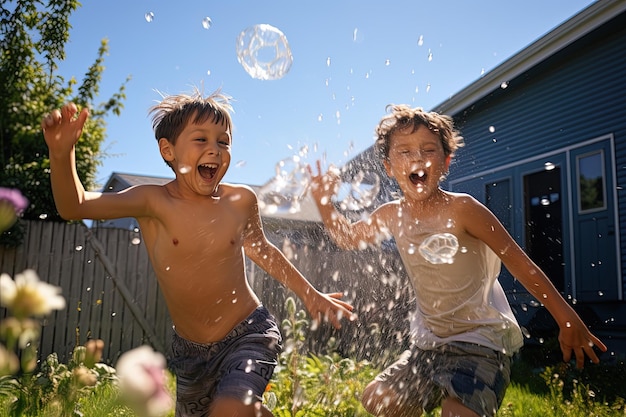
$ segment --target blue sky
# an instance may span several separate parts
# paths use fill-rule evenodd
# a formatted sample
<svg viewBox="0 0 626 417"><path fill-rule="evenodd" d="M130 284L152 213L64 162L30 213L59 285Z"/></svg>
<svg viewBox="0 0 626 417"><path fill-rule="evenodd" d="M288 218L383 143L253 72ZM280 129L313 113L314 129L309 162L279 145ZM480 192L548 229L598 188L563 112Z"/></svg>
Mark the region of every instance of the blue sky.
<svg viewBox="0 0 626 417"><path fill-rule="evenodd" d="M225 181L261 185L273 177L277 163L296 154L304 146L309 147L308 160L323 158L329 163L341 165L372 144L374 128L389 103L404 103L429 109L442 102L592 3L588 0L442 0L438 1L400 0L385 3L363 0L275 1L264 3L246 0L215 2L197 0L87 1L72 15L67 57L60 70L63 75L80 79L95 59L101 38L110 41L99 99L106 100L130 76L123 114L107 118L106 156L98 172L97 180L102 186L113 172L170 177L174 175L160 157L147 111L160 97L156 90L166 93L190 92L194 86L202 86L207 93L219 88L234 98L233 159ZM253 79L238 62L235 45L238 34L249 26L262 23L271 25L283 31L291 48L294 62L289 72L279 80ZM202 22L208 16L212 23L208 30L203 27ZM149 23L144 16L151 12L154 17Z"/></svg>

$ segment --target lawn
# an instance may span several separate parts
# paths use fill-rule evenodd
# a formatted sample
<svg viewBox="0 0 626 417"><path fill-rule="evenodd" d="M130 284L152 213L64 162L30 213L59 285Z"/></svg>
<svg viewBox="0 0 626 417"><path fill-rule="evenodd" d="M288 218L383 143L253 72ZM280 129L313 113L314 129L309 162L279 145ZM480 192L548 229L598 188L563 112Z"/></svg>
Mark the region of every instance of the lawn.
<svg viewBox="0 0 626 417"><path fill-rule="evenodd" d="M130 403L119 393L138 388L137 396L141 396L141 386L133 388L131 384L120 388L122 381L119 360L117 370L97 361L92 346L78 346L68 364L59 363L54 353L29 373L21 369L17 372L0 376L0 417L35 416L87 416L91 417L108 416L170 417L174 415L170 408L164 410L150 393L139 403ZM287 300L288 317L282 324L285 348L279 359L279 364L265 394L265 403L277 417L323 416L350 417L368 416L359 402L360 393L380 369L370 362L342 357L333 350L333 340L329 340L328 353L318 355L306 352L305 345L309 324L305 311L296 311L294 300ZM623 379L626 368L623 361L615 360L610 363L591 364L581 371L556 360L544 347L540 349L527 348L513 363L512 380L497 417L583 417L596 416L601 417L626 416L626 407ZM175 385L173 376L165 371L164 387L173 394ZM440 410L434 410L428 417L440 416Z"/></svg>

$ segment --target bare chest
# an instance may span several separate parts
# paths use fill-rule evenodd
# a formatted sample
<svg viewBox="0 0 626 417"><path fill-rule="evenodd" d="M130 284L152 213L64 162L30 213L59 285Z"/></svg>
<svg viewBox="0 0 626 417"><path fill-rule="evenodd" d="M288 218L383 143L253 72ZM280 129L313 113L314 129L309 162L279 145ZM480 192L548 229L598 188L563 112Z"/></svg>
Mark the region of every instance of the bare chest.
<svg viewBox="0 0 626 417"><path fill-rule="evenodd" d="M156 224L149 228L149 232L144 232L147 247L155 266L165 268L173 264L180 264L201 266L206 263L210 263L214 266L224 263L232 262L233 258L241 257L241 250L243 239L243 229L247 221L241 213L232 207L225 205L207 205L186 203L182 205L174 205Z"/></svg>

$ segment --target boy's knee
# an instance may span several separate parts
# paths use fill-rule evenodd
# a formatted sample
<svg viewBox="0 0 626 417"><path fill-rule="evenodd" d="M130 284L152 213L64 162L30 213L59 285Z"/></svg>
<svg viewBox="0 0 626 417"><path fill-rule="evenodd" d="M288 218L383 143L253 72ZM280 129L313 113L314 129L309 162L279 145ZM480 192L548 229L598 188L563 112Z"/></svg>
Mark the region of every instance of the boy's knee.
<svg viewBox="0 0 626 417"><path fill-rule="evenodd" d="M409 406L397 392L382 382L374 380L367 385L362 394L361 399L361 403L367 412L375 416L384 417L406 417L421 416L423 411L421 407Z"/></svg>
<svg viewBox="0 0 626 417"><path fill-rule="evenodd" d="M383 415L382 412L392 406L395 401L395 395L379 381L374 380L367 385L362 394L361 399L361 403L368 413L375 415Z"/></svg>

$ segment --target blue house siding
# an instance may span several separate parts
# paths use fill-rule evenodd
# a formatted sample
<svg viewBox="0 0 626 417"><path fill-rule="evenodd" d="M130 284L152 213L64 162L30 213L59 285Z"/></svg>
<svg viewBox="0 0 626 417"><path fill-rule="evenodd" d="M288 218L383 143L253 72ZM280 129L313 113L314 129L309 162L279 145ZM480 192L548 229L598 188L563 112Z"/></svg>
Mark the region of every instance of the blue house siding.
<svg viewBox="0 0 626 417"><path fill-rule="evenodd" d="M626 98L624 87L626 83L626 13L622 13L615 18L512 79L503 79L501 87L452 114L466 142L466 146L458 151L448 177L449 189L468 192L487 204L489 193L497 195L503 205L492 208L522 246L528 233L524 181L526 175L545 171L542 167L547 161L556 165L561 186L554 199L563 206L558 214L563 216L562 235L558 243L563 249L562 258L555 257L552 264L561 263L564 276L562 290L566 295L585 300L577 306L586 313L591 324L606 331L610 340L619 340L623 348L626 329L626 281L623 274L626 263ZM601 150L610 173L605 182L608 201L614 205L615 216L608 219L608 223L615 223L617 229L602 229L604 223L592 217L587 223L576 224L572 219L581 219L577 201L577 159L594 146ZM596 276L593 269L602 265L581 266L589 252L601 250L580 239L581 232L596 233L594 226L613 239L617 236L616 248L617 266L612 276ZM507 288L510 301L518 306L517 313L524 320L532 321L532 315L526 304L530 302L523 288L505 272L502 277L503 286ZM577 262L579 276L574 279L573 265Z"/></svg>
<svg viewBox="0 0 626 417"><path fill-rule="evenodd" d="M565 50L569 55L559 54L544 64L516 79L508 80L508 87L497 91L454 117L468 145L457 152L459 162L451 166L450 179L462 177L524 159L605 134L613 133L622 137L626 123L626 96L624 89L626 78L626 54L624 50L626 31L622 30L597 45L589 45L580 51L571 47ZM490 132L492 125L495 130Z"/></svg>

